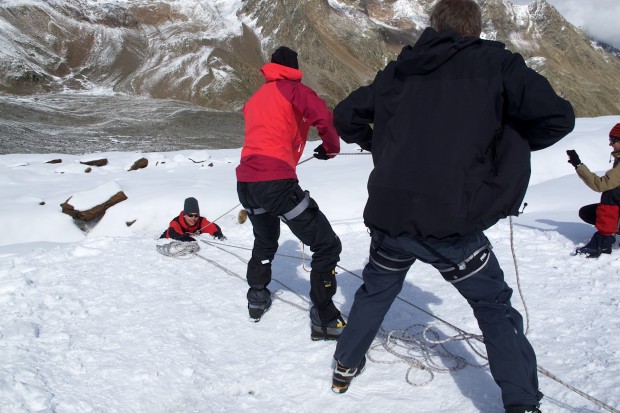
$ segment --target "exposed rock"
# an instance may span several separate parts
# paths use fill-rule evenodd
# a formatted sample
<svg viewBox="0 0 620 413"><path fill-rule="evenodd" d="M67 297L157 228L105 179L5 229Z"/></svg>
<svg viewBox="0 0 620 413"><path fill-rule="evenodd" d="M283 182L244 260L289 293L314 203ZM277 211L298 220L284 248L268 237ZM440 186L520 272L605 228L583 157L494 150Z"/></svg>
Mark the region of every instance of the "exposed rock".
<svg viewBox="0 0 620 413"><path fill-rule="evenodd" d="M55 159L48 161L45 163L51 164L55 164L62 163L62 160L60 159Z"/></svg>
<svg viewBox="0 0 620 413"><path fill-rule="evenodd" d="M139 160L135 161L133 165L129 168L129 171L132 171L145 168L148 166L148 160L145 158L140 158Z"/></svg>
<svg viewBox="0 0 620 413"><path fill-rule="evenodd" d="M88 191L81 194L77 194L71 197L61 204L62 212L73 217L76 221L87 222L101 219L107 209L127 199L127 197L124 192L120 190L117 183L111 182L92 191ZM90 203L84 201L84 199L101 199L102 195L108 198L106 200L94 206L86 208L79 206L86 204L90 205Z"/></svg>
<svg viewBox="0 0 620 413"><path fill-rule="evenodd" d="M105 158L101 158L103 159L99 159L88 161L80 161L81 164L92 166L96 166L99 167L104 166L108 164L108 160Z"/></svg>

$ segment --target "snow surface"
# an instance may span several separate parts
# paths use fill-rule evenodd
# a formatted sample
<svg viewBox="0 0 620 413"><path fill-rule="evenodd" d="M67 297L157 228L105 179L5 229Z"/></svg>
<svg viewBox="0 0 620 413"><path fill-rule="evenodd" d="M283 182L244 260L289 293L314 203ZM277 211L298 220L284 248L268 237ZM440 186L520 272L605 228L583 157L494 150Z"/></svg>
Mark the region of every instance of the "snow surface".
<svg viewBox="0 0 620 413"><path fill-rule="evenodd" d="M443 347L425 342L375 340L365 372L355 379L348 393L339 396L329 390L335 343L310 341L308 252L283 225L279 253L274 262L272 289L278 298L260 323L250 322L247 317L245 271L253 240L251 223L239 224L234 170L240 149L146 153L112 152L80 156L60 154L9 154L0 157L0 413L174 412L503 412L499 391L482 359L465 341L449 340ZM620 408L619 375L620 250L593 260L570 254L590 238L594 228L580 221L577 212L581 205L598 202L599 196L584 185L567 162L565 150L574 148L591 170L609 170L607 132L620 116L578 120L576 131L556 145L532 155L533 173L524 213L510 221L504 219L487 231L509 284L515 289L513 304L528 317L529 337L537 353L539 364L562 381L616 409ZM345 315L349 312L368 253L369 239L361 217L366 197L365 185L371 166L371 156L341 155L327 162L311 159L297 167L302 188L310 190L343 242L335 301ZM431 267L416 263L382 327L395 338L419 334L426 327L425 337L445 339L459 334L448 323L473 334L480 334L468 304ZM215 242L205 234L199 255L184 259L160 255L155 248L169 241L157 239L190 195L199 199L202 214L220 225L229 241ZM85 236L61 210L60 204L72 196L108 191L112 182L122 189L129 198L109 209L101 221ZM544 412L610 412L541 373ZM109 163L86 174L79 160L106 157ZM129 172L126 167L143 156L150 160L147 168ZM310 142L302 160L310 157L314 145ZM355 146L343 145L342 152L355 153ZM512 234L518 274L511 255ZM477 341L470 341L476 350L485 352ZM528 313L516 287L520 286ZM60 157L61 164L45 163Z"/></svg>

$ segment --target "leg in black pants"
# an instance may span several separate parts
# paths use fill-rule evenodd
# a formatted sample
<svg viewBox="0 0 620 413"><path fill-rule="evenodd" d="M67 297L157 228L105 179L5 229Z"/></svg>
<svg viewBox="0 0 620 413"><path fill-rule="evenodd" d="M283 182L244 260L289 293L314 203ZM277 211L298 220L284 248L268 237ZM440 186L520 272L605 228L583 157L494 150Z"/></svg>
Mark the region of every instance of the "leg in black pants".
<svg viewBox="0 0 620 413"><path fill-rule="evenodd" d="M286 223L296 237L310 248L312 255L311 289L310 296L313 303L317 308L321 321L325 324L341 315L331 300L336 291L336 282L334 270L339 259L341 244L324 214L320 211L316 202L303 191L295 180L278 180L273 181L246 183L238 183L238 192L241 203L249 212L249 217L252 223L255 240L251 259L248 268L247 278L250 289L248 300L253 289L265 288L271 280L271 262L277 250L280 231L279 226L280 220Z"/></svg>
<svg viewBox="0 0 620 413"><path fill-rule="evenodd" d="M598 203L596 204L590 204L582 207L579 211L579 217L585 222L592 225L595 225L596 219L596 209L599 204Z"/></svg>

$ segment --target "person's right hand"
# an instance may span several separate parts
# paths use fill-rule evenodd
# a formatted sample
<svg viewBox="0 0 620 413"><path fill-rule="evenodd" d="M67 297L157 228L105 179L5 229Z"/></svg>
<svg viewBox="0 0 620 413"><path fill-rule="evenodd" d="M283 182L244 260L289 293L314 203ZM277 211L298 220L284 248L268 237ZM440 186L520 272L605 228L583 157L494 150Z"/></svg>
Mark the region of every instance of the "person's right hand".
<svg viewBox="0 0 620 413"><path fill-rule="evenodd" d="M324 147L323 144L318 145L314 150L314 157L321 160L328 160L331 158L327 153L327 152Z"/></svg>
<svg viewBox="0 0 620 413"><path fill-rule="evenodd" d="M574 166L576 168L582 163L578 155L575 150L567 150L566 152L569 158L567 162Z"/></svg>

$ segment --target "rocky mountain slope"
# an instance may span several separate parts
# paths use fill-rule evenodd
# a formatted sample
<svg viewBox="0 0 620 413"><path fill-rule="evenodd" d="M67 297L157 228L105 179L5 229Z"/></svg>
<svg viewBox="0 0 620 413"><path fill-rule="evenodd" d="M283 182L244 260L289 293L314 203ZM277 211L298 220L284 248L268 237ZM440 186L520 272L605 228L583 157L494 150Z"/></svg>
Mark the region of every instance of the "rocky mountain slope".
<svg viewBox="0 0 620 413"><path fill-rule="evenodd" d="M332 105L353 89L370 81L377 70L397 55L403 45L413 43L427 24L432 0L118 0L52 0L44 1L21 0L0 2L0 93L23 95L71 90L109 91L192 102L208 108L230 111L238 110L263 81L259 69L277 45L287 45L299 51L304 80ZM548 77L558 92L572 101L579 117L620 114L620 58L591 40L570 24L545 0L534 0L530 5L517 6L503 0L480 0L485 22L483 37L504 42L509 49L522 53L530 66Z"/></svg>

